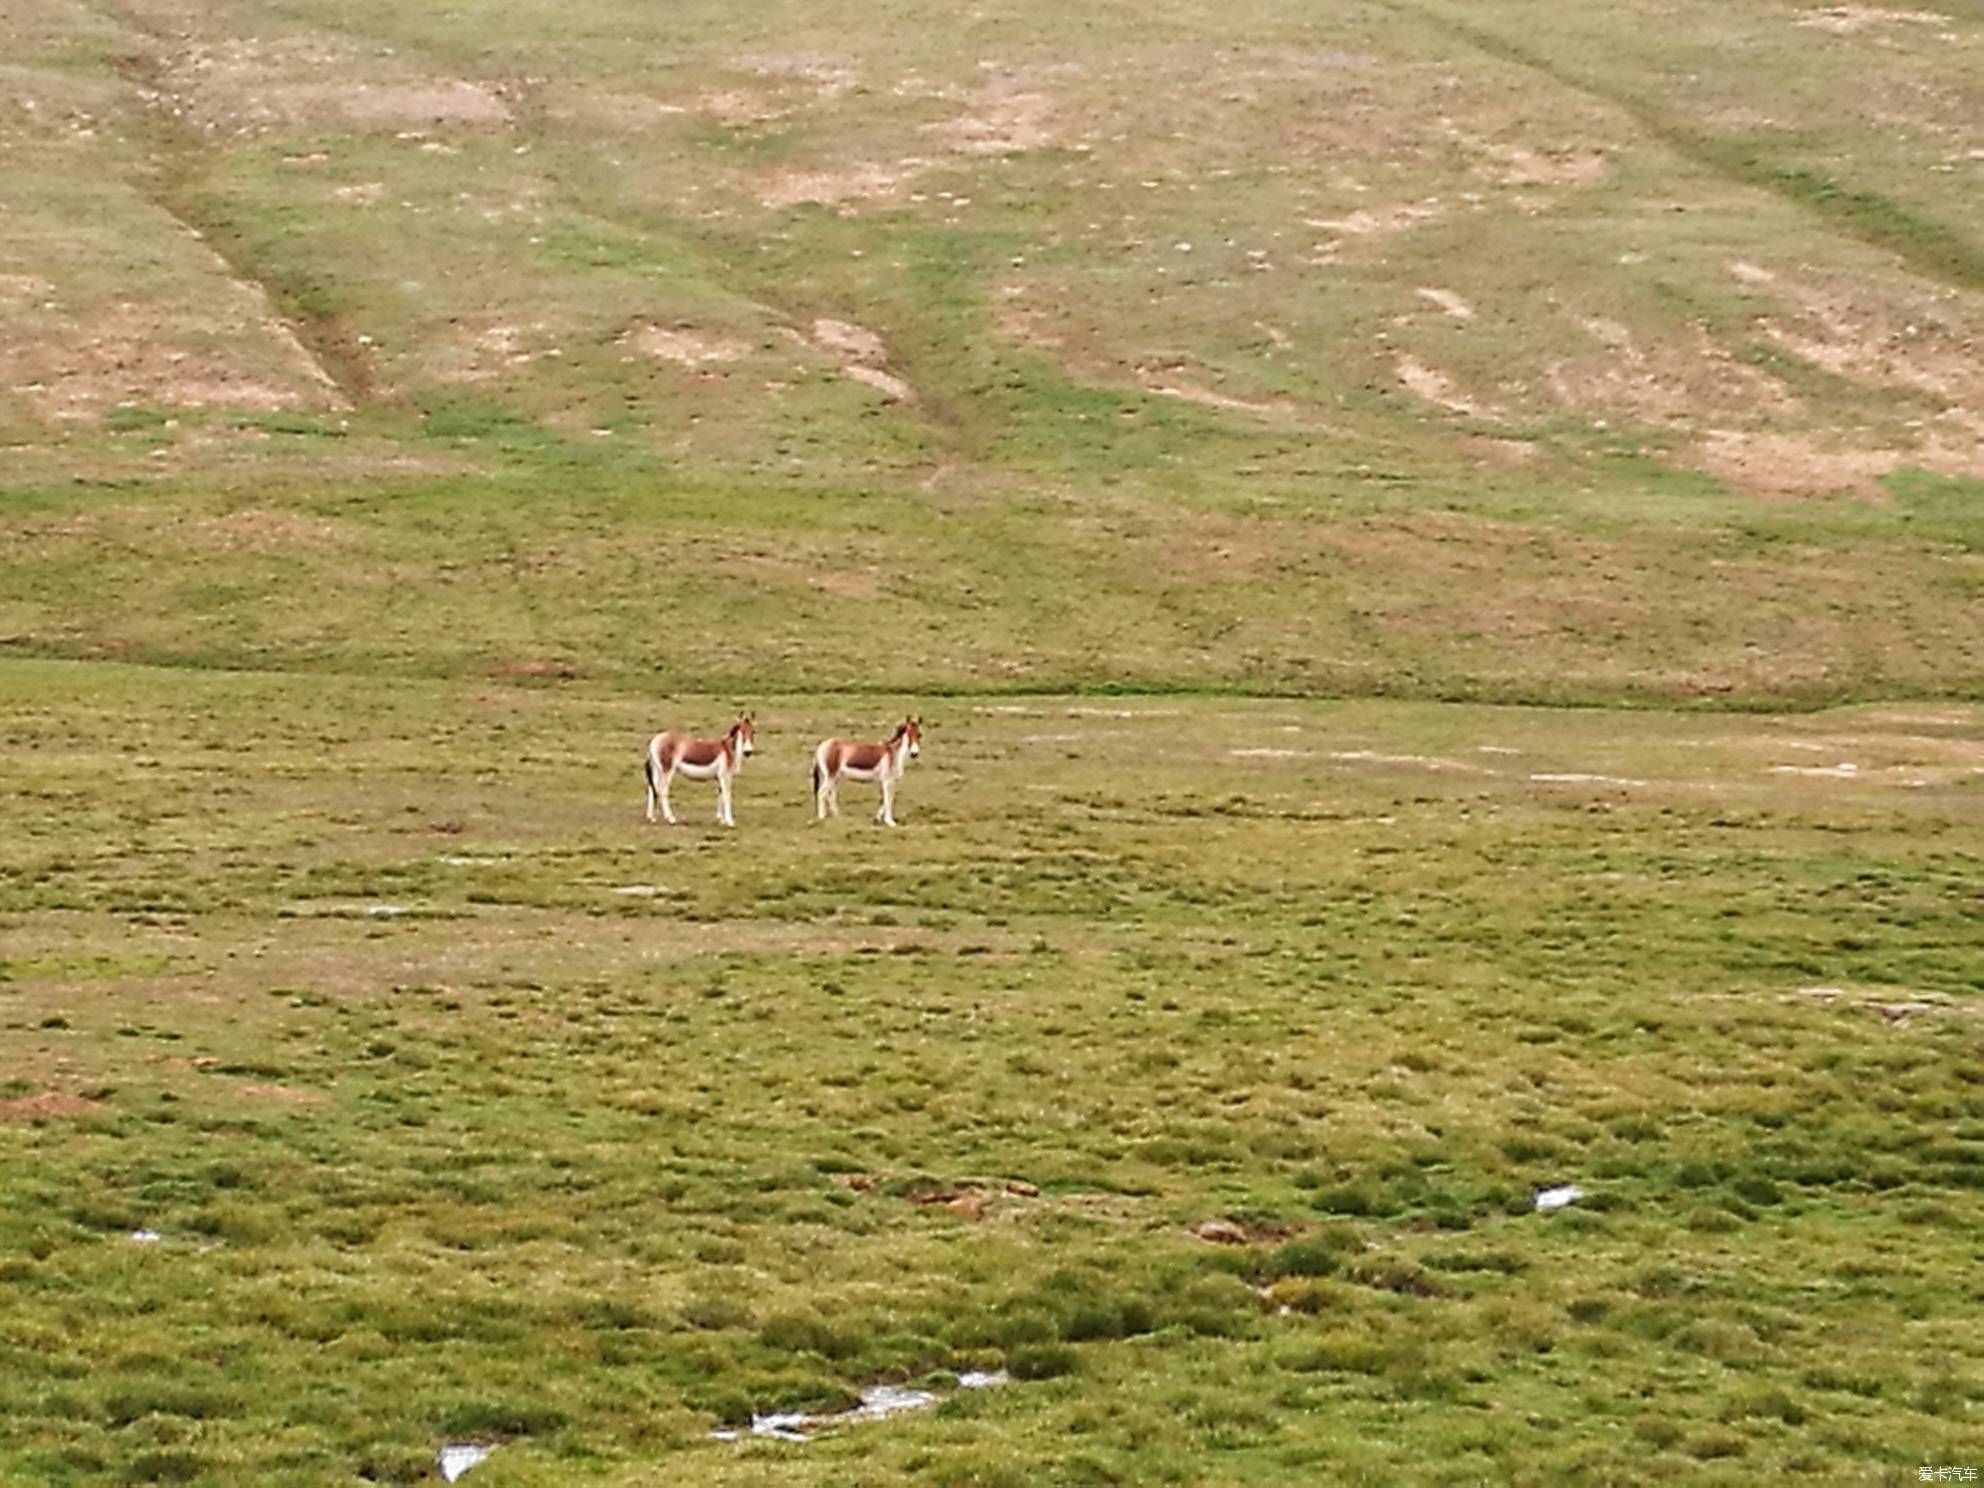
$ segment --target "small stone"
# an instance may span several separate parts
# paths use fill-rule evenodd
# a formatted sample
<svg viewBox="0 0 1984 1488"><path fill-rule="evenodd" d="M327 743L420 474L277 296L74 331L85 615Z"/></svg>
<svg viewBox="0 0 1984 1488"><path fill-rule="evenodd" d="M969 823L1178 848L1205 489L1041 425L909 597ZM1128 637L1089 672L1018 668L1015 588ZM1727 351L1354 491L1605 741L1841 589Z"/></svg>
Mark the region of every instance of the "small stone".
<svg viewBox="0 0 1984 1488"><path fill-rule="evenodd" d="M496 1449L494 1445L471 1444L447 1444L438 1451L436 1465L440 1475L446 1482L453 1482L493 1453Z"/></svg>
<svg viewBox="0 0 1984 1488"><path fill-rule="evenodd" d="M1191 1232L1195 1237L1208 1243L1231 1245L1246 1244L1248 1236L1240 1226L1224 1220L1206 1220L1194 1227Z"/></svg>

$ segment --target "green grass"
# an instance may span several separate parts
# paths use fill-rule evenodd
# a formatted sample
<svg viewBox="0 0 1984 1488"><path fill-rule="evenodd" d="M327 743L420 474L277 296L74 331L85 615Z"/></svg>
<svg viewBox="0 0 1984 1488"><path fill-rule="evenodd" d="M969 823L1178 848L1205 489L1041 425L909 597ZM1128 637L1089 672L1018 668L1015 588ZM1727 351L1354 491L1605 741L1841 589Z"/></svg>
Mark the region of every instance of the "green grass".
<svg viewBox="0 0 1984 1488"><path fill-rule="evenodd" d="M1581 533L1490 490L1433 510L1386 491L1345 498L1326 509L1155 502L1133 493L1018 492L998 502L863 489L653 483L628 470L623 455L520 421L497 406L463 402L427 420L428 447L528 460L534 469L502 476L303 483L221 491L190 484L22 489L0 495L0 633L15 652L247 669L295 667L431 678L555 669L609 684L682 690L1205 691L1420 696L1538 702L1805 706L1879 696L1974 696L1984 671L1984 639L1966 620L1978 603L1972 484L1901 475L1886 506L1846 499L1781 508L1741 504L1686 486L1643 490L1639 504L1581 518ZM881 649L833 641L881 617L891 637ZM351 441L271 433L316 449Z"/></svg>
<svg viewBox="0 0 1984 1488"><path fill-rule="evenodd" d="M930 701L928 748L902 789L903 831L808 822L802 762L820 732L887 718L896 700L756 697L764 745L739 782L739 830L719 832L692 785L674 831L639 822L638 740L661 721L719 719L724 700L633 701L619 692L11 661L0 670L15 783L3 809L0 1066L6 1073L6 1473L47 1482L421 1480L443 1439L505 1442L477 1475L501 1481L1253 1481L1439 1474L1697 1482L1794 1471L1879 1478L1976 1456L1978 1380L1965 1364L1961 1278L1978 1214L1975 712L1948 706L1757 718L1229 699ZM834 1407L863 1385L1004 1365L1015 1383L802 1446L712 1442L709 1429L776 1406ZM1529 1212L1531 1190L1571 1180L1590 1196L1552 1217ZM1196 1238L1215 1219L1244 1243Z"/></svg>

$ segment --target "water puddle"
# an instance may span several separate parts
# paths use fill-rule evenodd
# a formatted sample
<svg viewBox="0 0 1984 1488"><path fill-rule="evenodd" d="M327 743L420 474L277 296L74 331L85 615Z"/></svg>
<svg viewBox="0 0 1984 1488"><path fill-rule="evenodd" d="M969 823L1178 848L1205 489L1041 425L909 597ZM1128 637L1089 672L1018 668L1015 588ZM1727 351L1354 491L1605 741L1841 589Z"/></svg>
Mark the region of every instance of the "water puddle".
<svg viewBox="0 0 1984 1488"><path fill-rule="evenodd" d="M755 1415L748 1429L717 1429L710 1433L715 1440L737 1441L747 1436L802 1443L843 1426L862 1424L929 1407L943 1398L937 1392L896 1385L876 1385L860 1391L858 1404L842 1412L783 1412ZM957 1376L959 1389L985 1389L1004 1385L1010 1379L1005 1370L989 1371L967 1371Z"/></svg>
<svg viewBox="0 0 1984 1488"><path fill-rule="evenodd" d="M166 1246L176 1254L186 1253L190 1249L192 1254L205 1255L222 1248L223 1241L209 1239L190 1241L184 1237L177 1237L169 1241L161 1232L150 1228L139 1228L129 1232L126 1238L130 1244L145 1246Z"/></svg>
<svg viewBox="0 0 1984 1488"><path fill-rule="evenodd" d="M1326 757L1337 761L1419 766L1432 770L1457 770L1480 773L1482 767L1465 762L1414 754L1398 754L1369 750L1330 751Z"/></svg>
<svg viewBox="0 0 1984 1488"><path fill-rule="evenodd" d="M1647 784L1643 780L1588 773L1533 773L1528 777L1532 782L1577 784L1602 784L1638 787Z"/></svg>
<svg viewBox="0 0 1984 1488"><path fill-rule="evenodd" d="M1843 1006L1876 1013L1891 1024L1903 1024L1915 1015L1927 1013L1948 1013L1958 1011L1945 999L1930 1000L1926 997L1885 998L1878 996L1855 995L1845 988L1836 986L1814 985L1797 988L1789 995L1813 1000L1827 1007Z"/></svg>
<svg viewBox="0 0 1984 1488"><path fill-rule="evenodd" d="M436 1462L437 1470L444 1481L453 1482L494 1453L497 1449L496 1445L473 1444L446 1444L438 1450Z"/></svg>

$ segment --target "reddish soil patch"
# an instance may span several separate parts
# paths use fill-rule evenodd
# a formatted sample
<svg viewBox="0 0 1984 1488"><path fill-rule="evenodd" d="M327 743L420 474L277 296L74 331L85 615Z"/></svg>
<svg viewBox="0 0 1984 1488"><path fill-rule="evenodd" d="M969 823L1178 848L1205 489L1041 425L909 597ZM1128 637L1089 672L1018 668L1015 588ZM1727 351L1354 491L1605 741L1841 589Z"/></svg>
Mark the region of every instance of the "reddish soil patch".
<svg viewBox="0 0 1984 1488"><path fill-rule="evenodd" d="M102 1103L66 1092L47 1090L31 1096L0 1102L0 1121L27 1121L58 1117L83 1117L103 1110Z"/></svg>
<svg viewBox="0 0 1984 1488"><path fill-rule="evenodd" d="M1867 498L1879 496L1878 480L1901 463L1901 455L1891 451L1831 448L1795 435L1710 430L1692 454L1692 463L1709 474L1757 495L1789 497L1849 491Z"/></svg>
<svg viewBox="0 0 1984 1488"><path fill-rule="evenodd" d="M1243 1222L1225 1219L1209 1219L1189 1228L1188 1233L1206 1243L1224 1245L1247 1245L1272 1242L1277 1243L1288 1239L1296 1232L1291 1227L1275 1223Z"/></svg>

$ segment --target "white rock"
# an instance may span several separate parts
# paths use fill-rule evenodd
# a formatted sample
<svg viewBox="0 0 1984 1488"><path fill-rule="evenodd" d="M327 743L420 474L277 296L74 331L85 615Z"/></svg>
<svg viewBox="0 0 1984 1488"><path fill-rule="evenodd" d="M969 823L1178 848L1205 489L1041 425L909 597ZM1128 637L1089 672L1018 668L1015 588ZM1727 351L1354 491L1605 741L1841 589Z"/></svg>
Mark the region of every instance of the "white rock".
<svg viewBox="0 0 1984 1488"><path fill-rule="evenodd" d="M471 1444L448 1444L441 1447L437 1455L437 1469L444 1481L453 1482L491 1455L497 1448L493 1445Z"/></svg>

